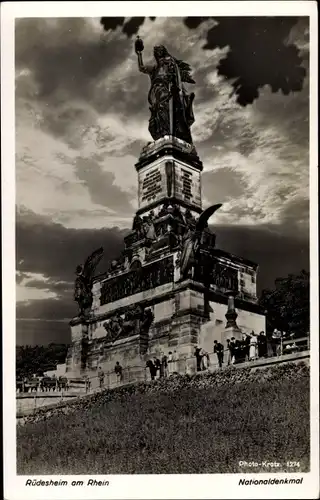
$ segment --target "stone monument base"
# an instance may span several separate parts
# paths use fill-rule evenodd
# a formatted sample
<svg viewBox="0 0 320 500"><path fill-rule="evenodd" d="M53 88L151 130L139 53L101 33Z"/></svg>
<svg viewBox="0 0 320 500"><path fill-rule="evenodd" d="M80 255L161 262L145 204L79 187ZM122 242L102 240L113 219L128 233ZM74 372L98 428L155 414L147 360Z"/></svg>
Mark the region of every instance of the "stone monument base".
<svg viewBox="0 0 320 500"><path fill-rule="evenodd" d="M226 339L233 337L240 339L243 332L258 331L265 329L265 318L256 304L248 304L239 300L237 310L241 328L237 326L226 327L227 297L213 292L205 292L203 285L190 279L157 287L147 293L133 295L125 299L124 303L151 309L153 320L148 332L141 331L141 324L128 335L114 341L109 340L104 326L107 318L120 308L118 303L103 317L93 318L85 324L79 318L75 318L71 323L73 343L67 363L68 376L94 376L100 366L113 383L116 379L114 371L116 361L123 367L123 383L149 379L150 374L146 367L146 362L154 357L160 359L164 355L168 356L170 352L177 358L174 371L182 374L186 373L193 374L196 370L196 363L194 352L196 346L203 347L212 357L214 340L219 340L226 348Z"/></svg>

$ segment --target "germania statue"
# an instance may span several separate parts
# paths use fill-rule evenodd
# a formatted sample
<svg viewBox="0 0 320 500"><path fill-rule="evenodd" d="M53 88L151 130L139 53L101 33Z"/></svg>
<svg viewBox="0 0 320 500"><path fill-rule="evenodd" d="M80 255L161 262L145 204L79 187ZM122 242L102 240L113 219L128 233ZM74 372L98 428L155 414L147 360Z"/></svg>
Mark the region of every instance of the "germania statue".
<svg viewBox="0 0 320 500"><path fill-rule="evenodd" d="M149 131L153 139L156 140L167 135L175 136L192 145L192 140L190 128L194 121L194 116L192 107L194 98L194 93L188 94L183 84L186 83L194 84L195 82L190 75L191 68L188 64L171 56L165 47L162 45L154 47L154 51L155 65L144 65L142 57L142 52L144 48L142 39L137 37L135 44L135 48L138 58L138 67L141 72L149 75L151 81L151 85L148 96L148 100L151 114L149 122Z"/></svg>

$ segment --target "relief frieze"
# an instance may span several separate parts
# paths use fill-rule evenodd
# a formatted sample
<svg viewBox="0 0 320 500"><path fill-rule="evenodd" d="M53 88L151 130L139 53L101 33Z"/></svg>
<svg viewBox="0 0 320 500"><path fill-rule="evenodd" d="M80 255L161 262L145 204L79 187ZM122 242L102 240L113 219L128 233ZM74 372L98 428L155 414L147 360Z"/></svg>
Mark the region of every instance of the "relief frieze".
<svg viewBox="0 0 320 500"><path fill-rule="evenodd" d="M174 277L174 272L173 255L164 259L152 263L103 282L101 286L101 293L100 304L102 305L119 300L125 297L145 291L172 282Z"/></svg>

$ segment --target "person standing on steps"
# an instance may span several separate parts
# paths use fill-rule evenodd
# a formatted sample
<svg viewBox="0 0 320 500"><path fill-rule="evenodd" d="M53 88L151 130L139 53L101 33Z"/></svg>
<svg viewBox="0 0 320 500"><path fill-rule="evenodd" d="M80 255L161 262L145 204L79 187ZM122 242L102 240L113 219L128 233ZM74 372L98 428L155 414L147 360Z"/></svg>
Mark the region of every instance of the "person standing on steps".
<svg viewBox="0 0 320 500"><path fill-rule="evenodd" d="M235 337L231 337L231 338L229 346L231 358L230 361L231 364L234 364L235 362L236 346L236 342Z"/></svg>
<svg viewBox="0 0 320 500"><path fill-rule="evenodd" d="M266 335L264 331L261 331L258 336L258 354L259 358L263 357L267 357L268 354L267 349L267 339Z"/></svg>
<svg viewBox="0 0 320 500"><path fill-rule="evenodd" d="M202 348L200 352L201 360L200 364L201 370L202 371L204 371L208 369L209 365L209 356L208 352L204 349Z"/></svg>
<svg viewBox="0 0 320 500"><path fill-rule="evenodd" d="M281 332L276 327L273 331L271 341L272 352L274 357L279 355L279 347L281 344Z"/></svg>
<svg viewBox="0 0 320 500"><path fill-rule="evenodd" d="M196 363L197 371L201 371L201 348L200 348L197 346L195 346L194 354L196 358Z"/></svg>
<svg viewBox="0 0 320 500"><path fill-rule="evenodd" d="M121 383L121 382L123 378L122 371L122 367L118 361L117 360L115 367L114 371L115 371L117 378L117 383Z"/></svg>
<svg viewBox="0 0 320 500"><path fill-rule="evenodd" d="M156 375L156 371L157 371L155 366L152 360L148 360L146 364L147 367L149 368L151 380L154 380Z"/></svg>
<svg viewBox="0 0 320 500"><path fill-rule="evenodd" d="M228 350L227 359L227 364L229 365L231 364L232 356L231 350L230 339L227 339L227 352Z"/></svg>
<svg viewBox="0 0 320 500"><path fill-rule="evenodd" d="M172 351L169 351L168 356L167 362L168 366L168 375L170 376L173 372L174 365L173 360L173 355Z"/></svg>
<svg viewBox="0 0 320 500"><path fill-rule="evenodd" d="M224 356L224 348L223 344L222 344L216 340L214 342L214 347L213 352L217 354L218 362L220 368L222 367Z"/></svg>
<svg viewBox="0 0 320 500"><path fill-rule="evenodd" d="M160 373L161 365L160 361L155 355L153 358L153 364L155 368L155 378L159 378L160 377Z"/></svg>
<svg viewBox="0 0 320 500"><path fill-rule="evenodd" d="M100 366L99 368L98 375L99 381L99 385L100 389L102 389L104 385L104 380L105 376L104 372Z"/></svg>
<svg viewBox="0 0 320 500"><path fill-rule="evenodd" d="M168 375L168 358L164 353L162 350L161 354L161 358L160 375L161 379L162 377L166 378Z"/></svg>
<svg viewBox="0 0 320 500"><path fill-rule="evenodd" d="M175 351L174 349L172 358L173 362L173 373L178 373L178 356L179 358L178 354L176 350Z"/></svg>
<svg viewBox="0 0 320 500"><path fill-rule="evenodd" d="M257 337L254 332L253 330L251 333L250 347L249 350L249 361L253 361L257 359L258 359L258 342Z"/></svg>
<svg viewBox="0 0 320 500"><path fill-rule="evenodd" d="M243 362L249 361L249 354L250 348L251 336L247 333L243 335L243 356Z"/></svg>

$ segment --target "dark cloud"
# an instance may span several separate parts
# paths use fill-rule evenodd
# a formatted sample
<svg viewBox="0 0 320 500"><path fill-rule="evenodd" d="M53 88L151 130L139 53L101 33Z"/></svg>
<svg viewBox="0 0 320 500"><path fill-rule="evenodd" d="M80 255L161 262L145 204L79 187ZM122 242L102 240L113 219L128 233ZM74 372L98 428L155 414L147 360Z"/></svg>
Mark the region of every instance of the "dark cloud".
<svg viewBox="0 0 320 500"><path fill-rule="evenodd" d="M291 232L293 235L297 230L299 227L299 232L307 236L309 231L309 226L310 204L309 200L301 197L295 199L289 203L285 206L282 212L282 222L287 232Z"/></svg>
<svg viewBox="0 0 320 500"><path fill-rule="evenodd" d="M81 144L82 139L80 130L91 126L96 122L96 114L111 113L122 114L124 119L129 116L143 119L148 109L146 97L148 90L148 78L138 78L134 75L129 75L126 81L110 87L106 90L105 85L96 85L133 53L133 43L124 35L114 38L94 31L86 19L75 18L58 20L40 19L21 19L16 24L16 35L15 60L17 69L29 69L31 74L18 80L16 92L18 97L28 98L29 106L33 103L41 103L43 119L39 125L45 131L68 142L74 148Z"/></svg>
<svg viewBox="0 0 320 500"><path fill-rule="evenodd" d="M95 203L112 209L116 211L120 214L132 214L134 210L130 202L133 196L124 191L118 186L114 184L115 176L112 172L104 171L102 170L101 166L92 159L86 159L79 157L75 161L76 170L76 174L79 179L85 182L92 200Z"/></svg>
<svg viewBox="0 0 320 500"><path fill-rule="evenodd" d="M126 38L110 39L103 39L92 30L88 32L89 28L86 19L78 18L60 19L56 25L53 20L37 19L23 19L16 23L16 67L28 68L32 71L38 86L36 98L44 101L54 99L56 104L64 103L68 96L73 98L80 97L90 103L93 91L92 84L102 73L106 74L128 56L132 49Z"/></svg>
<svg viewBox="0 0 320 500"><path fill-rule="evenodd" d="M56 282L62 281L73 282L75 275L75 268L79 263L83 263L87 256L96 249L103 245L105 253L98 269L104 269L112 259L116 258L123 247L123 237L127 233L116 228L106 229L85 229L81 230L66 228L59 224L50 223L46 225L40 222L38 217L29 212L24 212L23 216L17 216L16 231L16 258L18 271L23 272L40 273Z"/></svg>
<svg viewBox="0 0 320 500"><path fill-rule="evenodd" d="M77 307L73 299L73 288L76 264L83 263L89 254L100 246L104 247L104 256L96 272L102 272L107 269L111 260L118 257L124 246L123 238L127 231L121 231L117 228L94 230L84 229L86 230L67 229L59 224L48 223L47 220L25 210L22 216L17 216L16 235L16 254L18 274L17 279L21 283L22 279L28 277L27 273L39 273L50 279L46 282L34 280L28 282L28 286L49 290L58 294L56 299L41 299L17 303L17 344L46 344L52 342L70 342L70 328L67 321L77 313ZM31 321L22 321L21 318L26 318Z"/></svg>
<svg viewBox="0 0 320 500"><path fill-rule="evenodd" d="M48 321L31 319L25 320L18 319L16 326L16 345L47 345L52 342L57 343L64 343L68 344L71 343L71 333L68 321Z"/></svg>
<svg viewBox="0 0 320 500"><path fill-rule="evenodd" d="M259 264L259 273L257 283L259 294L263 288L273 287L276 277L285 277L290 273L297 273L302 269L309 270L309 249L308 236L301 237L288 234L284 225L274 226L269 226L218 226L213 229L217 235L217 247L232 253L251 260Z"/></svg>
<svg viewBox="0 0 320 500"><path fill-rule="evenodd" d="M140 27L144 22L146 18L144 17L135 17L129 18L126 22L126 18L122 17L102 17L100 21L105 31L115 31L118 27L122 27L122 32L129 37L133 35L138 33ZM150 20L154 20L156 17L149 17Z"/></svg>
<svg viewBox="0 0 320 500"><path fill-rule="evenodd" d="M76 314L77 310L75 303L73 301L73 295L71 292L69 296L61 296L60 298L52 299L40 299L28 302L21 302L17 303L16 313L18 319L37 319L44 322L49 321L53 321L58 322L63 321L68 322Z"/></svg>

